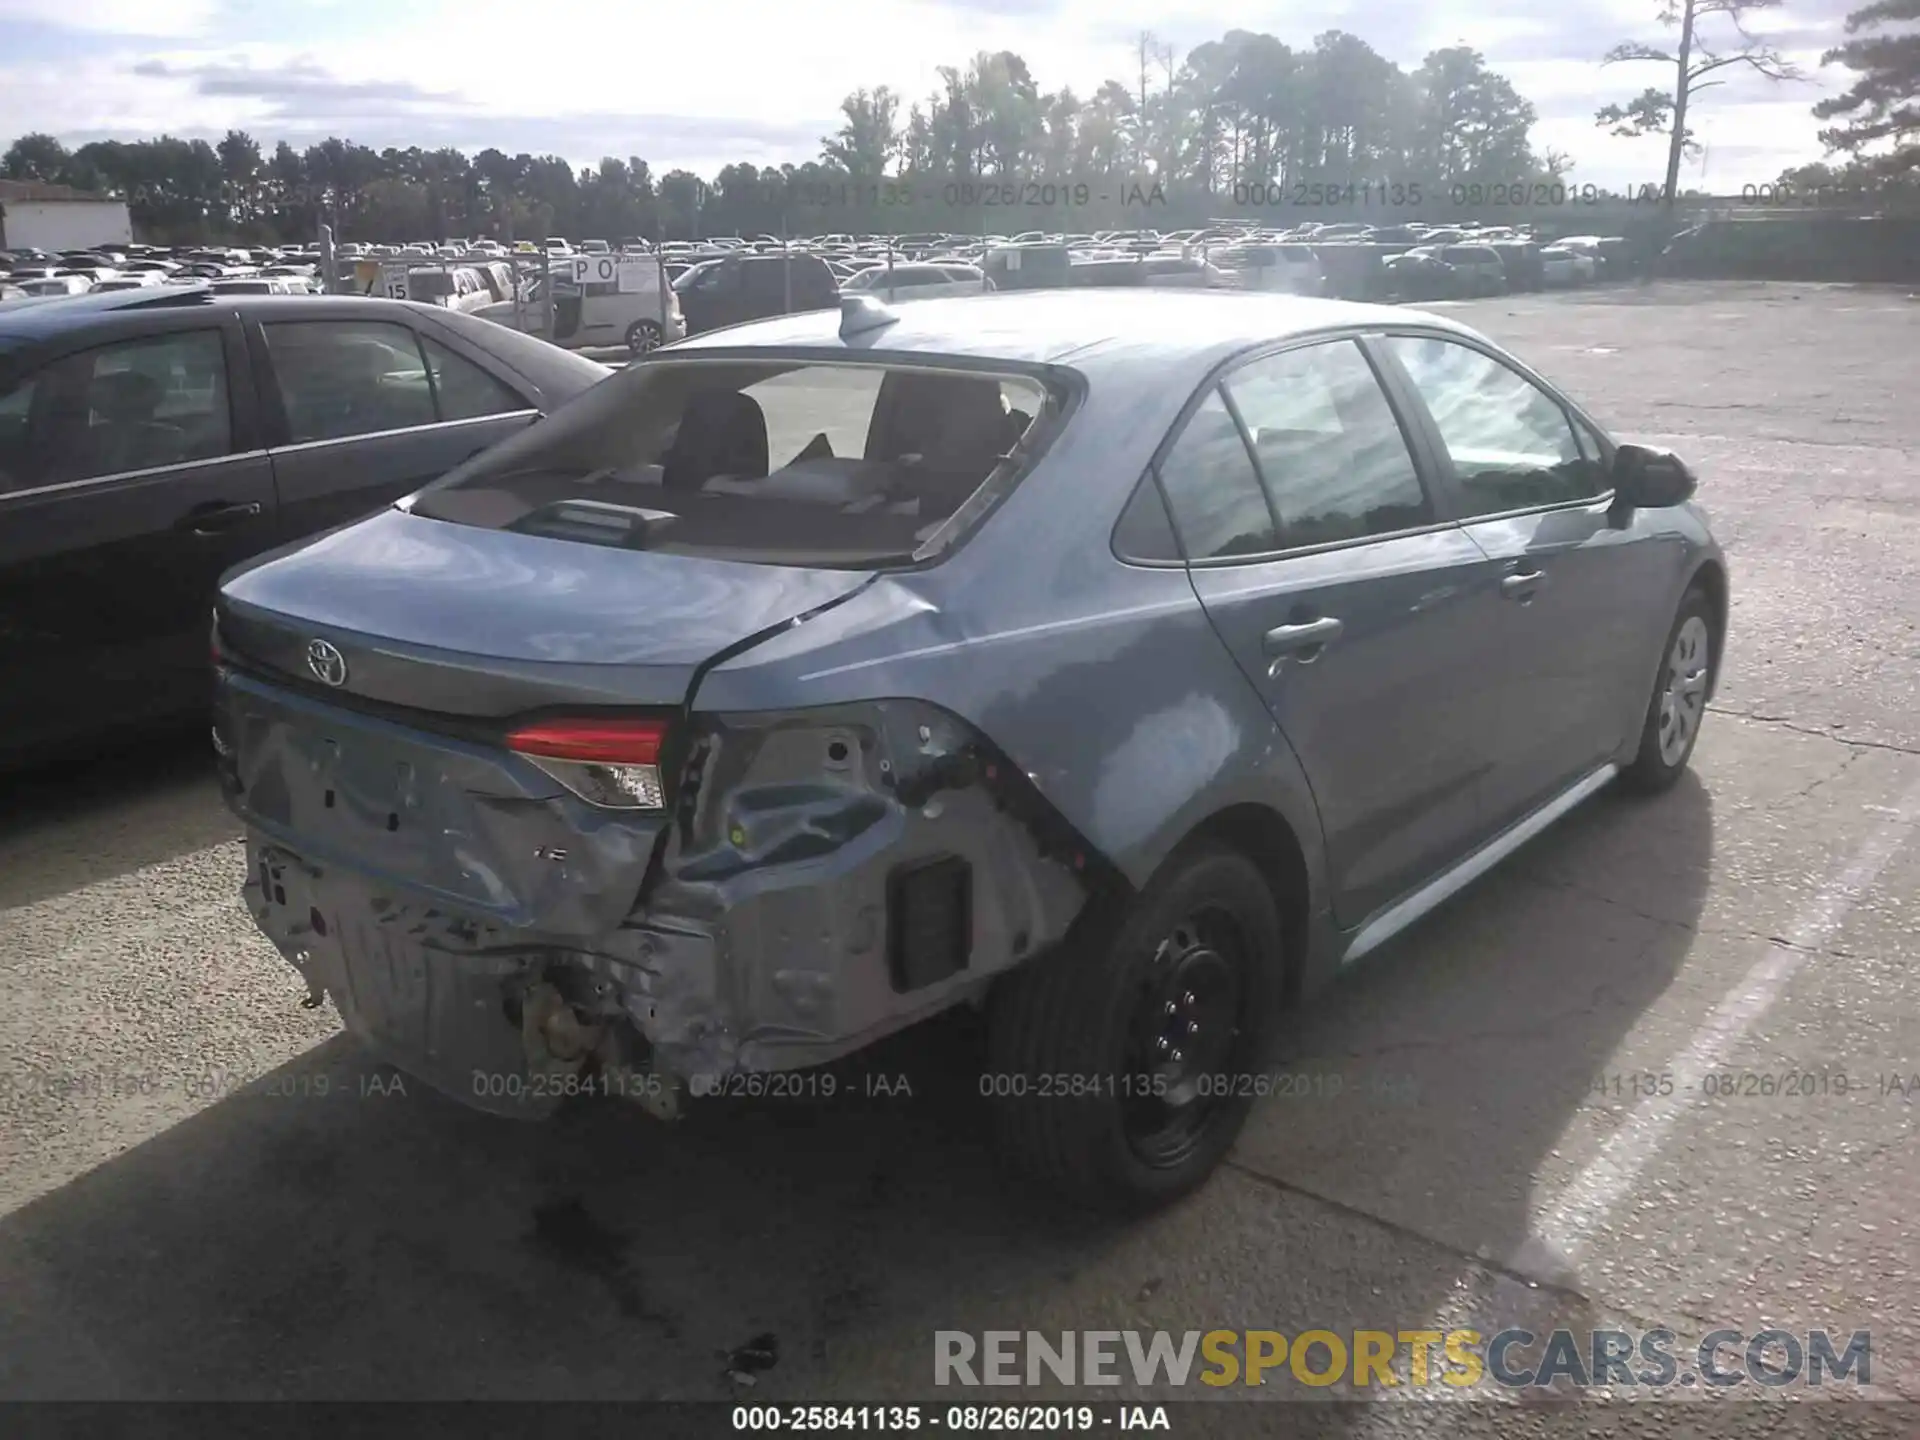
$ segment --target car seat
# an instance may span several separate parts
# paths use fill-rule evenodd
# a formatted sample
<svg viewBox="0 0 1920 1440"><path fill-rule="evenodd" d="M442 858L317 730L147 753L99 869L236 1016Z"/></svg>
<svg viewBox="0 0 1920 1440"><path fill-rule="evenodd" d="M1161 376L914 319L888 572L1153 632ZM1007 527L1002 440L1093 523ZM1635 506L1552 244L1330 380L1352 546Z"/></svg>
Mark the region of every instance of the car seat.
<svg viewBox="0 0 1920 1440"><path fill-rule="evenodd" d="M84 446L89 474L109 474L175 463L184 456L184 436L178 427L154 419L164 395L162 384L149 374L130 370L95 376L88 388L87 403L92 417L85 434Z"/></svg>
<svg viewBox="0 0 1920 1440"><path fill-rule="evenodd" d="M764 413L754 399L736 391L706 391L690 397L673 439L662 458L662 486L668 490L696 490L715 476L756 479L767 477L769 464L769 441Z"/></svg>
<svg viewBox="0 0 1920 1440"><path fill-rule="evenodd" d="M925 468L953 475L971 475L976 486L1019 437L1015 421L1009 416L996 379L896 372L888 377L870 426L865 455L870 460L895 462L915 454Z"/></svg>

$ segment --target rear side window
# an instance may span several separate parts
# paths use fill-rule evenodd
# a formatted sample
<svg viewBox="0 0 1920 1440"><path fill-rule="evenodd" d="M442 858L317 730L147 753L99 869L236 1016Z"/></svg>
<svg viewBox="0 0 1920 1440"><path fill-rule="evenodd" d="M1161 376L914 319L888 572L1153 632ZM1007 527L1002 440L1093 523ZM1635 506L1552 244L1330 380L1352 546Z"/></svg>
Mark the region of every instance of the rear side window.
<svg viewBox="0 0 1920 1440"><path fill-rule="evenodd" d="M219 330L193 330L107 345L64 358L49 369L40 381L49 391L34 402L32 452L39 462L28 483L58 483L216 458L231 450L231 423L224 345Z"/></svg>
<svg viewBox="0 0 1920 1440"><path fill-rule="evenodd" d="M288 425L290 444L330 440L426 425L436 422L432 385L413 331L401 325L361 321L298 321L263 325L272 366Z"/></svg>
<svg viewBox="0 0 1920 1440"><path fill-rule="evenodd" d="M532 408L524 399L482 368L424 335L419 341L425 358L440 419L449 421L516 412Z"/></svg>
<svg viewBox="0 0 1920 1440"><path fill-rule="evenodd" d="M1024 463L1021 438L1059 413L1061 400L1033 375L789 360L652 362L617 373L544 422L479 456L415 498L414 513L448 521L650 550L767 563L856 568L912 560L989 482L1012 483Z"/></svg>
<svg viewBox="0 0 1920 1440"><path fill-rule="evenodd" d="M1289 350L1245 365L1224 382L1252 441L1258 470L1267 487L1279 519L1282 545L1292 548L1385 534L1429 523L1434 517L1402 432L1368 361L1354 341L1346 340Z"/></svg>
<svg viewBox="0 0 1920 1440"><path fill-rule="evenodd" d="M1210 390L1172 445L1157 472L1187 558L1197 560L1266 553L1278 548L1274 523L1239 428L1217 390Z"/></svg>
<svg viewBox="0 0 1920 1440"><path fill-rule="evenodd" d="M0 493L26 488L32 484L35 467L32 425L37 384L35 377L29 376L0 393Z"/></svg>

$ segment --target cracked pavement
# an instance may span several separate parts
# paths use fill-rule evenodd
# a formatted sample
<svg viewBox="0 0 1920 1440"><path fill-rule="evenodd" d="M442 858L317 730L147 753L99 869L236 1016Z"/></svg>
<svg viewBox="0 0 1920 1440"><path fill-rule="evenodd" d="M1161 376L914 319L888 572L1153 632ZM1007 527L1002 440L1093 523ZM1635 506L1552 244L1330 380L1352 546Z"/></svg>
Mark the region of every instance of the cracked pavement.
<svg viewBox="0 0 1920 1440"><path fill-rule="evenodd" d="M960 1025L917 1030L875 1055L866 1073L906 1074L915 1095L731 1106L672 1129L612 1107L529 1127L467 1113L412 1086L398 1094L317 1011L236 907L241 857L197 741L99 764L76 788L41 776L0 796L0 969L12 1000L0 1022L0 1396L929 1399L935 1330L1499 1328L1872 1329L1875 1393L1920 1399L1916 1101L1883 1083L1920 1072L1920 836L1895 833L1920 791L1920 412L1909 399L1920 304L1890 289L1696 283L1448 306L1579 394L1618 432L1683 450L1733 564L1732 645L1690 779L1653 803L1602 796L1374 956L1285 1028L1283 1077L1215 1182L1170 1213L1123 1228L1034 1217L993 1179L980 1112L958 1067L973 1040ZM1314 1406L1317 1434L1431 1433L1431 1409ZM778 1337L778 1360L748 1392L726 1377L725 1354L762 1333ZM1626 1408L1612 1434L1664 1434L1669 1405L1700 1406L1697 1388ZM1705 1052L1710 1078L1649 1113L1633 1077L1680 1077ZM1458 1405L1451 1433L1509 1433L1510 1405ZM1715 1400L1729 1433L1746 1433L1752 1385ZM1811 1095L1759 1084L1787 1073L1823 1077ZM1288 1385L1271 1397L1314 1402L1329 1394Z"/></svg>

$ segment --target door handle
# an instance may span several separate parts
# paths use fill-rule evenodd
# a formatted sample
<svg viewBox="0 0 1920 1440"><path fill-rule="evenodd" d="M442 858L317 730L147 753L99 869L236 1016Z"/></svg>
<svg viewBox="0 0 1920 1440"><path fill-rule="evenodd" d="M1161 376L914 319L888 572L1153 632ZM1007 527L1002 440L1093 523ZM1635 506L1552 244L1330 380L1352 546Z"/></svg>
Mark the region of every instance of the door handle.
<svg viewBox="0 0 1920 1440"><path fill-rule="evenodd" d="M1535 570L1506 576L1499 582L1503 598L1516 600L1524 604L1530 601L1534 595L1548 580L1544 571Z"/></svg>
<svg viewBox="0 0 1920 1440"><path fill-rule="evenodd" d="M175 528L189 531L199 535L212 535L232 528L263 513L263 506L260 502L232 503L214 501L193 507L176 522Z"/></svg>
<svg viewBox="0 0 1920 1440"><path fill-rule="evenodd" d="M1290 655L1303 665L1317 659L1325 645L1337 638L1343 631L1343 622L1336 617L1323 617L1309 621L1282 625L1267 631L1263 638L1263 648L1272 661L1269 667L1270 676Z"/></svg>

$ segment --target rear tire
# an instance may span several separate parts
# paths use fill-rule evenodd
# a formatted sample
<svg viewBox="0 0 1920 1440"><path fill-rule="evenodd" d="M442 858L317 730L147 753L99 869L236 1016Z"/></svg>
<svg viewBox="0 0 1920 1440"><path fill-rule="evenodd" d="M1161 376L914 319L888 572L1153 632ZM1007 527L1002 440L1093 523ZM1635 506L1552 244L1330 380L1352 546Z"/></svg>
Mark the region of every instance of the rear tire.
<svg viewBox="0 0 1920 1440"><path fill-rule="evenodd" d="M1282 929L1274 894L1257 867L1244 855L1216 843L1197 843L1173 855L1150 884L1115 917L1077 929L1063 947L1002 979L990 1006L985 1092L991 1096L998 1148L1007 1167L1070 1205L1136 1213L1161 1206L1198 1186L1213 1172L1242 1128L1277 1024L1284 968Z"/></svg>
<svg viewBox="0 0 1920 1440"><path fill-rule="evenodd" d="M632 356L639 357L660 347L664 339L664 333L657 321L641 320L633 323L626 334L626 344Z"/></svg>
<svg viewBox="0 0 1920 1440"><path fill-rule="evenodd" d="M1635 757L1619 776L1622 786L1632 793L1655 794L1672 787L1687 766L1696 743L1719 658L1720 638L1716 632L1714 607L1706 591L1695 586L1684 596L1666 640Z"/></svg>

